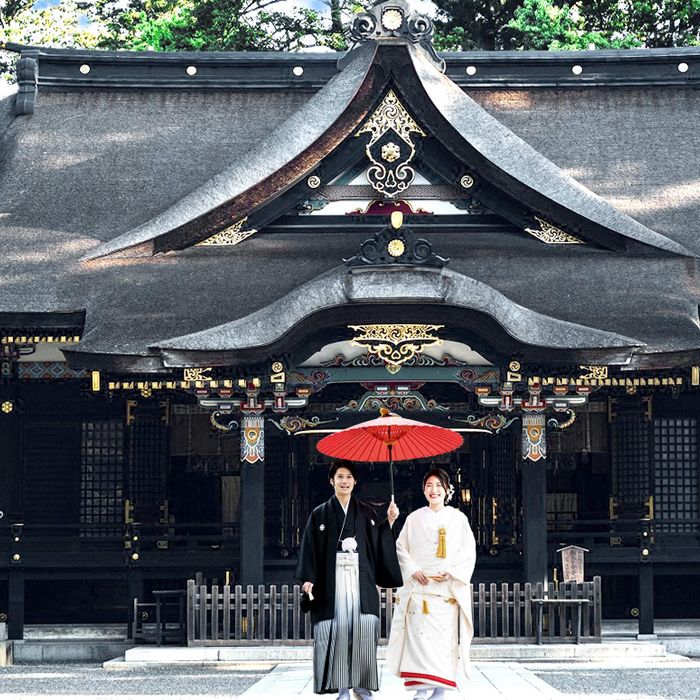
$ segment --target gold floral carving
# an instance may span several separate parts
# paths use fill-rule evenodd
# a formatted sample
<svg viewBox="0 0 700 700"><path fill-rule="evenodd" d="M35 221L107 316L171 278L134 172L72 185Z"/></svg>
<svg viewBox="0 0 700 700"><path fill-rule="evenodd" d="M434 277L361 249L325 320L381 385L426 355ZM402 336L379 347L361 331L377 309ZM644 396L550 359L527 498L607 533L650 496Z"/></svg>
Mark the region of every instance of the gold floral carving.
<svg viewBox="0 0 700 700"><path fill-rule="evenodd" d="M406 248L405 243L401 238L397 238L390 241L387 246L387 251L391 257L397 258L404 254Z"/></svg>
<svg viewBox="0 0 700 700"><path fill-rule="evenodd" d="M584 370L588 370L588 373L580 375L579 379L608 379L608 366L580 366L580 369Z"/></svg>
<svg viewBox="0 0 700 700"><path fill-rule="evenodd" d="M185 368L183 371L183 381L212 381L212 377L208 374L212 371L212 367L206 367L204 368Z"/></svg>
<svg viewBox="0 0 700 700"><path fill-rule="evenodd" d="M209 238L197 244L199 246L231 246L236 245L257 232L254 228L244 230L243 227L247 220L247 216L239 221L232 225L215 234Z"/></svg>
<svg viewBox="0 0 700 700"><path fill-rule="evenodd" d="M381 18L382 26L386 29L390 31L396 30L400 28L403 22L403 14L398 8L391 8L383 11Z"/></svg>
<svg viewBox="0 0 700 700"><path fill-rule="evenodd" d="M413 358L427 347L442 344L442 340L433 333L445 326L440 325L424 324L372 324L368 325L347 326L357 334L350 341L354 345L367 348L368 354L376 356L384 362L388 371L393 374L399 371L402 365Z"/></svg>
<svg viewBox="0 0 700 700"><path fill-rule="evenodd" d="M399 146L393 142L390 142L382 147L381 154L383 159L390 163L396 160L400 157L401 153Z"/></svg>
<svg viewBox="0 0 700 700"><path fill-rule="evenodd" d="M539 217L534 217L540 227L539 229L526 228L525 231L542 241L549 244L582 244L585 242L572 235L565 232Z"/></svg>
<svg viewBox="0 0 700 700"><path fill-rule="evenodd" d="M377 108L355 136L368 133L371 137L366 147L366 154L372 164L367 172L368 180L375 190L388 197L393 197L407 189L415 178L415 171L409 164L415 155L415 147L411 134L425 137L426 133L422 130L402 105L394 91L390 90ZM406 145L405 150L393 141L380 146L379 141L390 131ZM397 164L387 167L386 162Z"/></svg>

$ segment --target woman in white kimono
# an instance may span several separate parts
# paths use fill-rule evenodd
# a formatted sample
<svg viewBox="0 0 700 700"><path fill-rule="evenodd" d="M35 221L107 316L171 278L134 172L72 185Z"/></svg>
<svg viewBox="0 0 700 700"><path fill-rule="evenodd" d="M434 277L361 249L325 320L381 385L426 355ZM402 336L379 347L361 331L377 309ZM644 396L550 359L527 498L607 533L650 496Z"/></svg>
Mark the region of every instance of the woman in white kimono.
<svg viewBox="0 0 700 700"><path fill-rule="evenodd" d="M397 552L404 584L398 591L387 655L387 663L392 673L404 679L405 688L416 691L413 699L422 700L429 697L435 700L442 698L446 689L456 688L456 678L459 656L464 672L468 675L469 649L473 633L470 581L476 560L475 540L467 518L459 510L446 505L454 490L449 483L448 473L441 469L433 469L424 476L423 491L428 505L408 515L397 541Z"/></svg>

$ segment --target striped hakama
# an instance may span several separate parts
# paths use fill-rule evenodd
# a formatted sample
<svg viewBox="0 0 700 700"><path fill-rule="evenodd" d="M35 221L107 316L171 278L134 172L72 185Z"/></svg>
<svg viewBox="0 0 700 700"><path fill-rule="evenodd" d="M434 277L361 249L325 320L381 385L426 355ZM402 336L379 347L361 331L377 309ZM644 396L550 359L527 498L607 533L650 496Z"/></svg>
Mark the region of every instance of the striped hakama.
<svg viewBox="0 0 700 700"><path fill-rule="evenodd" d="M359 558L357 553L338 552L336 558L335 615L333 619L324 620L314 625L314 653L313 664L315 693L335 693L341 688L364 688L370 690L378 690L379 684L376 653L379 633L379 619L376 615L360 613Z"/></svg>

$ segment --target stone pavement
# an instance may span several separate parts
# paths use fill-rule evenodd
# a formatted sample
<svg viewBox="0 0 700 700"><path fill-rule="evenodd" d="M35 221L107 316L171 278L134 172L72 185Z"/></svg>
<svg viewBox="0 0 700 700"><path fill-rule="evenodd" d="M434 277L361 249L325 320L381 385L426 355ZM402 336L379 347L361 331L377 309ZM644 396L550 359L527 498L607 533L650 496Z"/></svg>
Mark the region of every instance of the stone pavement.
<svg viewBox="0 0 700 700"><path fill-rule="evenodd" d="M484 662L473 665L470 680L458 676L458 690L446 692L446 700L457 700L461 698L477 698L481 700L559 700L563 695L520 664L504 662ZM318 699L314 694L311 679L311 669L309 664L280 664L266 676L252 686L240 696L242 700L290 700L295 698ZM382 664L381 669L380 691L374 694L375 700L411 700L413 693L405 690L402 681L390 674Z"/></svg>
<svg viewBox="0 0 700 700"><path fill-rule="evenodd" d="M311 664L307 662L248 662L201 664L122 666L108 670L96 664L32 664L0 668L0 700L182 700L293 700L297 698L335 700L333 695L315 696L310 692ZM461 691L447 694L447 700L492 700L496 698L514 700L685 700L700 700L700 661L681 657L652 659L618 658L611 656L603 661L552 661L546 662L476 661L471 680L461 682ZM382 690L376 694L376 700L411 700L411 694L405 691L400 681L383 672Z"/></svg>

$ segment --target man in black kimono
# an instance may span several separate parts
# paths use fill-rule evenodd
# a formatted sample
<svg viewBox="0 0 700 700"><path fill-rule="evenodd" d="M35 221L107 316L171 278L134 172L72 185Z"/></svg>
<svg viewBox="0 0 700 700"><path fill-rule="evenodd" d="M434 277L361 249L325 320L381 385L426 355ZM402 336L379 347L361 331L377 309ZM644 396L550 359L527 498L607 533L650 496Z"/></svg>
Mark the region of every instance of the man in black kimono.
<svg viewBox="0 0 700 700"><path fill-rule="evenodd" d="M393 501L389 506L386 519L381 521L370 507L351 496L356 481L355 467L351 462L337 461L330 466L329 478L335 492L331 499L312 510L305 529L295 575L303 584L303 590L310 598L311 621L314 627L314 693L338 693L339 700L348 700L351 688L359 700L368 699L379 686L376 653L379 632L379 598L377 587L396 588L402 584L392 527L400 512Z"/></svg>

